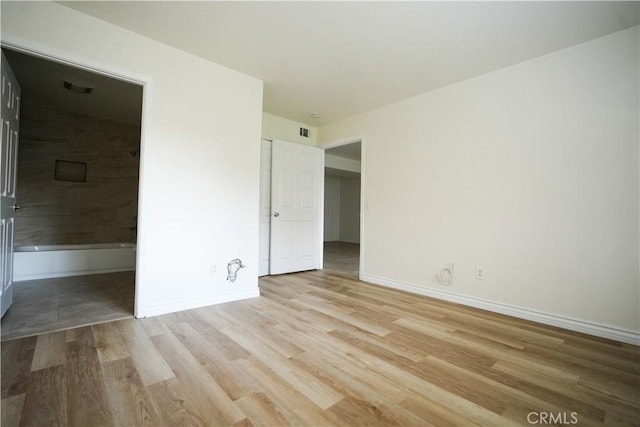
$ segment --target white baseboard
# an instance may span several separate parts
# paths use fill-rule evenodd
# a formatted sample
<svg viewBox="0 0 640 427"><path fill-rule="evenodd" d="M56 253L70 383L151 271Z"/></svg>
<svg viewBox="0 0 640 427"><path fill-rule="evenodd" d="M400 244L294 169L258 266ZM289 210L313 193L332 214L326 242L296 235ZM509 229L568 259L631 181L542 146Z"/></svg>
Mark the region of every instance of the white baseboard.
<svg viewBox="0 0 640 427"><path fill-rule="evenodd" d="M490 301L458 294L451 292L417 285L369 275L361 275L360 280L371 283L404 291L486 310L557 327L635 345L640 345L640 333L634 331L606 325L598 324L578 319L574 319L507 304Z"/></svg>
<svg viewBox="0 0 640 427"><path fill-rule="evenodd" d="M249 291L236 292L220 295L206 299L192 299L174 302L148 307L144 310L144 314L137 317L148 317L171 313L191 309L223 303L258 297L260 296L259 290L257 287Z"/></svg>

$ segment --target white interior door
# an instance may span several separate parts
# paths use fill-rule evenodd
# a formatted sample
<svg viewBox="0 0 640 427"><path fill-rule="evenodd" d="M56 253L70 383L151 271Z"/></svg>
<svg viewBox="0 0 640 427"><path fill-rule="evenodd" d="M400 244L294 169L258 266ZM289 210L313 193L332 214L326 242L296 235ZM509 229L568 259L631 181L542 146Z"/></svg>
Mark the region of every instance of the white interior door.
<svg viewBox="0 0 640 427"><path fill-rule="evenodd" d="M261 168L260 191L260 205L259 228L260 237L259 250L259 276L269 275L270 245L270 229L271 207L271 154L272 146L271 141L262 139L261 144Z"/></svg>
<svg viewBox="0 0 640 427"><path fill-rule="evenodd" d="M19 208L16 203L16 183L19 125L20 88L3 52L1 58L1 116L2 126L0 172L0 259L0 301L0 316L4 315L7 310L12 303L14 235L15 231L15 211Z"/></svg>
<svg viewBox="0 0 640 427"><path fill-rule="evenodd" d="M325 178L324 197L324 241L338 241L340 233L340 181L338 178L330 177Z"/></svg>
<svg viewBox="0 0 640 427"><path fill-rule="evenodd" d="M322 268L323 189L324 183L324 151L318 148L304 145L274 140L272 144L271 224L270 263L270 274L278 274Z"/></svg>

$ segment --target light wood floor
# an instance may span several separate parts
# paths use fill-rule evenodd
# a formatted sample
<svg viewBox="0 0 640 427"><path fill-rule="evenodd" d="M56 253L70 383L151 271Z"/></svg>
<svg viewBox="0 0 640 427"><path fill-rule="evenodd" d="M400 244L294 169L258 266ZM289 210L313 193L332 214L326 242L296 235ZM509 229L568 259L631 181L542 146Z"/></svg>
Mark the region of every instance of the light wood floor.
<svg viewBox="0 0 640 427"><path fill-rule="evenodd" d="M2 343L2 425L59 426L145 425L328 426L472 426L528 425L527 416L533 412L561 414L570 422L574 413L579 426L604 425L616 426L633 425L639 421L639 348L366 284L336 273L317 271L264 278L260 281L262 297L140 320L128 319Z"/></svg>
<svg viewBox="0 0 640 427"><path fill-rule="evenodd" d="M133 317L134 285L135 271L57 278L18 282L14 284L13 304L2 319L0 329L1 340L6 340L114 320Z"/></svg>
<svg viewBox="0 0 640 427"><path fill-rule="evenodd" d="M334 241L324 243L323 269L344 273L355 277L359 277L359 267L360 245L356 243Z"/></svg>

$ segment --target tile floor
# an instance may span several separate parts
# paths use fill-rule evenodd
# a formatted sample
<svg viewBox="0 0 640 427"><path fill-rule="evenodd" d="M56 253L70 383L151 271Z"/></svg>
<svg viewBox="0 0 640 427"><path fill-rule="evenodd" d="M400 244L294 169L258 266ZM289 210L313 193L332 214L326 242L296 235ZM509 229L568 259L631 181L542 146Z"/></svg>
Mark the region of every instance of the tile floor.
<svg viewBox="0 0 640 427"><path fill-rule="evenodd" d="M135 271L125 272L15 282L14 287L13 304L2 319L0 331L1 341L6 340L114 320L132 317L133 311L135 284L134 286Z"/></svg>

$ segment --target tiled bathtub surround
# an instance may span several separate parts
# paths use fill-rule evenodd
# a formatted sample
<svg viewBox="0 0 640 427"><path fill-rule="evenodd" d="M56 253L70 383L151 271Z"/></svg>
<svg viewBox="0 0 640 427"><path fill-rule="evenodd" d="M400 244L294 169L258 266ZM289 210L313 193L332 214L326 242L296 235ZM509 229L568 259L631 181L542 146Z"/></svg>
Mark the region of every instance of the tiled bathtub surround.
<svg viewBox="0 0 640 427"><path fill-rule="evenodd" d="M16 245L70 244L124 242L135 242L135 230L131 228L136 226L140 130L139 126L51 109L34 104L24 103L22 107L18 164L18 203L23 209L17 212L16 229ZM55 160L63 160L87 163L87 182L54 181Z"/></svg>

